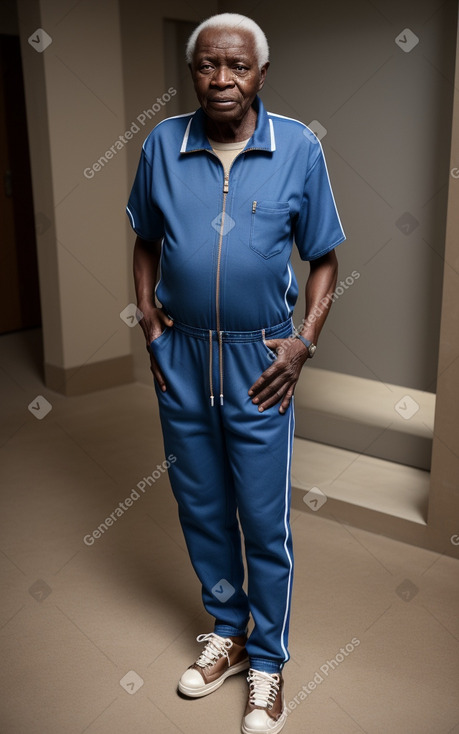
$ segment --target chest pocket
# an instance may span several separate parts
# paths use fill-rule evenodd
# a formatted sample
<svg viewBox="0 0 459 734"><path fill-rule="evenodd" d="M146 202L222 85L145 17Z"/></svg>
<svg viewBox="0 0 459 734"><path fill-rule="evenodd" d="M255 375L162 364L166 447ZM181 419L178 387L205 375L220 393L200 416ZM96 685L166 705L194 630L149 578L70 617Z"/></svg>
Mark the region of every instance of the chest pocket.
<svg viewBox="0 0 459 734"><path fill-rule="evenodd" d="M253 201L252 206L252 211L249 247L257 253L257 254L266 259L270 258L281 253L285 247L290 242L291 236L291 230L290 211L288 202L265 201Z"/></svg>

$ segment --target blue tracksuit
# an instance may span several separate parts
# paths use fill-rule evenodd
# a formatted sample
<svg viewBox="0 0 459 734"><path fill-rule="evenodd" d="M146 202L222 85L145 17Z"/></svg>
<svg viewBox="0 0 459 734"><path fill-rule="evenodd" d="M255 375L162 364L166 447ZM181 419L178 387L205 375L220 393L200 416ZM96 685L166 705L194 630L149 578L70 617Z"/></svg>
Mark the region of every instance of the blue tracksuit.
<svg viewBox="0 0 459 734"><path fill-rule="evenodd" d="M134 231L145 240L162 239L160 276L155 295L175 324L149 345L166 379L167 392L157 390L166 453L178 457L169 472L191 561L200 580L205 608L215 619L215 631L223 636L243 634L251 613L254 627L247 644L252 668L276 673L289 658L287 645L293 566L292 544L289 523L291 453L294 428L293 403L283 416L276 406L260 414L248 395L248 389L275 358L264 340L288 337L292 332L291 316L299 289L289 260L294 239L303 260L317 259L344 240L320 143L310 130L300 122L266 112L259 97L254 104L258 114L256 130L233 164L227 177L206 136L203 110L162 121L146 139L127 209ZM242 587L244 576L237 512L243 533L248 572L247 594Z"/></svg>

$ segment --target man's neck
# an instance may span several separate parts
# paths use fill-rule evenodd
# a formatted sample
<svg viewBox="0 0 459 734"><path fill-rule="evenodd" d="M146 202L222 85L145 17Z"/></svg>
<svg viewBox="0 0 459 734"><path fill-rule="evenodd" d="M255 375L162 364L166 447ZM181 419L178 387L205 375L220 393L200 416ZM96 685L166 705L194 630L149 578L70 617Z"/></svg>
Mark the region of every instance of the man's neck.
<svg viewBox="0 0 459 734"><path fill-rule="evenodd" d="M228 143L241 142L250 138L255 130L257 119L257 114L252 106L242 120L225 123L219 123L207 117L206 122L206 133L208 137L217 142Z"/></svg>

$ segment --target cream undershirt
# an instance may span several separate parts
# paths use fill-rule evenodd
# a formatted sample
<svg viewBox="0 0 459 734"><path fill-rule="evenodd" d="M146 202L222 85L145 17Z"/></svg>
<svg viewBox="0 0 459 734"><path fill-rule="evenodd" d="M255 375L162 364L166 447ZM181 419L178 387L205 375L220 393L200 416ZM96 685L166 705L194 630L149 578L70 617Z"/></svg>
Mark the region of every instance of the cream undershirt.
<svg viewBox="0 0 459 734"><path fill-rule="evenodd" d="M236 156L244 149L247 143L250 138L246 139L247 140L231 143L222 143L208 138L213 150L221 161L224 167L225 174L228 174L231 165Z"/></svg>

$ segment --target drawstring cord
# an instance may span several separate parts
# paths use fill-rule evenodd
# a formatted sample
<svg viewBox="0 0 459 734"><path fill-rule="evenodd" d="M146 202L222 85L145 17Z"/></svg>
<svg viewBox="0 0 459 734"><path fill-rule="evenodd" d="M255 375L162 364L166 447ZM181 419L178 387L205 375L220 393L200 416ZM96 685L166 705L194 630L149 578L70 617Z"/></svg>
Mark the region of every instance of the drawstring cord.
<svg viewBox="0 0 459 734"><path fill-rule="evenodd" d="M223 384L223 351L222 344L223 334L220 330L219 335L219 361L220 383L220 405L224 405Z"/></svg>
<svg viewBox="0 0 459 734"><path fill-rule="evenodd" d="M210 395L210 403L212 408L214 405L213 382L212 369L213 371L212 340L212 332L213 331L209 330L209 373Z"/></svg>
<svg viewBox="0 0 459 734"><path fill-rule="evenodd" d="M214 405L213 378L213 335L212 330L209 330L209 376L210 398L210 404L212 408ZM219 395L220 399L220 405L224 405L223 380L223 332L218 332L219 352L219 371L220 393Z"/></svg>

